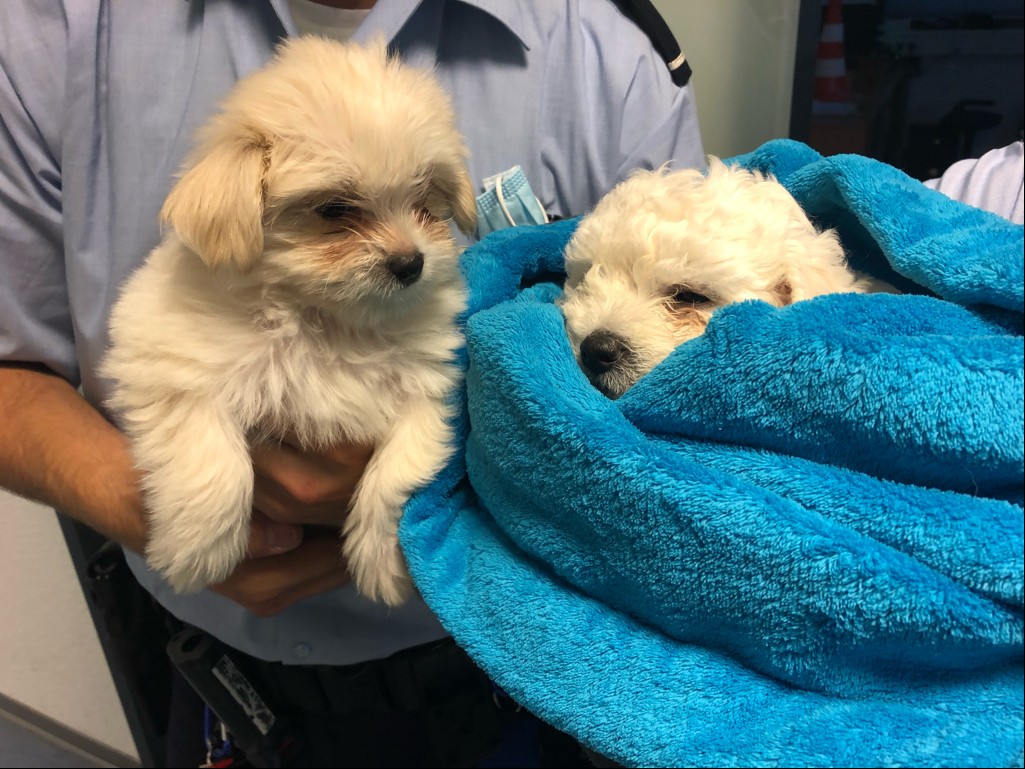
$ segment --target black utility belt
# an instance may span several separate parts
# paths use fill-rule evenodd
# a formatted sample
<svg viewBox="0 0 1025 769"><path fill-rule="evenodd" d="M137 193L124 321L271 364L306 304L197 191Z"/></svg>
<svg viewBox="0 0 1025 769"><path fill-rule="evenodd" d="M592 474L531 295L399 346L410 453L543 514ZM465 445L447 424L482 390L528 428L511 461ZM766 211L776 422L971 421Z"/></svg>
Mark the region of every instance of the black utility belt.
<svg viewBox="0 0 1025 769"><path fill-rule="evenodd" d="M441 755L451 756L451 765L467 765L498 743L499 717L489 679L450 638L398 652L386 658L346 666L294 665L259 660L229 647L198 628L187 627L172 638L167 647L170 658L256 766L276 766L302 740L294 722L304 714L338 717L358 714L422 712L426 728Z"/></svg>
<svg viewBox="0 0 1025 769"><path fill-rule="evenodd" d="M401 651L386 658L345 666L293 665L259 662L260 673L273 697L284 706L307 712L341 715L358 712L420 711L455 694L477 691L490 696L490 683L485 675L450 638Z"/></svg>

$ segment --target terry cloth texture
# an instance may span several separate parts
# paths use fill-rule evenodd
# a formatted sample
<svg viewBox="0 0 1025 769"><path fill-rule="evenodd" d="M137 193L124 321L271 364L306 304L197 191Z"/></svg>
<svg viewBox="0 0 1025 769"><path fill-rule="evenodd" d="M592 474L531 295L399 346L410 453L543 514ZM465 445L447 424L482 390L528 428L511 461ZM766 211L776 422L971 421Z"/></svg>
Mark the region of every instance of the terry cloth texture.
<svg viewBox="0 0 1025 769"><path fill-rule="evenodd" d="M416 584L456 641L517 701L604 756L630 766L1023 766L1023 227L953 201L886 165L857 155L823 158L802 144L777 140L731 162L775 174L820 226L837 227L854 266L898 285L904 295L828 295L779 309L753 300L717 311L703 336L685 344L616 402L593 389L575 364L556 304L563 251L576 221L499 231L468 250L463 261L472 299L467 315L466 388L460 395L460 451L444 472L408 505L399 532Z"/></svg>

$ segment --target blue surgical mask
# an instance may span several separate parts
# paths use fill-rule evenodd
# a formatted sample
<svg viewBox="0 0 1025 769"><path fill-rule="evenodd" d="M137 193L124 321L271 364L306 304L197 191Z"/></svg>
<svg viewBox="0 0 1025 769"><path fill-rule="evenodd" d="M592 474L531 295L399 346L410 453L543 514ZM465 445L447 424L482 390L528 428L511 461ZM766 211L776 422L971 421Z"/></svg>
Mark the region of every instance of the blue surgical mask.
<svg viewBox="0 0 1025 769"><path fill-rule="evenodd" d="M506 171L484 179L485 192L476 198L478 217L478 237L482 238L491 232L512 226L548 223L548 218L532 190L522 169L518 164Z"/></svg>

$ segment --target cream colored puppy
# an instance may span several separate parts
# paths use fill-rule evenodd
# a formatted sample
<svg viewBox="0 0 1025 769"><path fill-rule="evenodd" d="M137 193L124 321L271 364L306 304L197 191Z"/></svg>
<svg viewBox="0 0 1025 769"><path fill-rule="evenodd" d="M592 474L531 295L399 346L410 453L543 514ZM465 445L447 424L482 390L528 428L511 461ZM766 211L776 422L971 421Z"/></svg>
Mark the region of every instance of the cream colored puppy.
<svg viewBox="0 0 1025 769"><path fill-rule="evenodd" d="M163 206L166 237L125 285L110 319L111 346L102 373L114 381L110 405L130 438L136 462L144 472L144 497L150 524L147 559L178 591L192 591L227 578L246 553L255 479L249 452L255 445L288 437L313 450L350 440L377 446L349 507L341 549L359 591L393 606L402 602L412 587L396 535L404 502L442 467L452 451L447 398L460 380L453 353L462 343L455 319L466 304L450 220L466 233L475 229L475 200L465 166L466 152L448 98L432 75L388 57L384 45L346 46L320 38L300 38L284 44L271 64L239 83L201 134L197 148Z"/></svg>
<svg viewBox="0 0 1025 769"><path fill-rule="evenodd" d="M571 343L582 368L597 389L616 399L680 344L701 334L714 310L740 300L759 299L780 306L821 294L838 292L895 291L891 286L853 274L846 265L845 254L834 231L818 232L789 192L774 179L711 160L707 175L697 170L637 172L613 189L580 223L566 250L566 288L560 302Z"/></svg>

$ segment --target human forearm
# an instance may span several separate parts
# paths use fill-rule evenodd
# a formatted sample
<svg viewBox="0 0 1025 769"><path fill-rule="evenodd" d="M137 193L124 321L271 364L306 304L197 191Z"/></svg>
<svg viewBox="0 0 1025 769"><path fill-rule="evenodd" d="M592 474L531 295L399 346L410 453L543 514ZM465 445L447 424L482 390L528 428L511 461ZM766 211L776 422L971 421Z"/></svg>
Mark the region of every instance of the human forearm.
<svg viewBox="0 0 1025 769"><path fill-rule="evenodd" d="M133 466L126 438L100 415L64 379L34 370L0 366L0 486L47 504L132 549L142 553L146 537L146 523L138 490L139 475ZM253 518L248 557L230 578L213 589L261 616L270 616L304 598L344 585L350 578L340 558L337 536L302 538L302 523L340 526L350 493L369 457L370 447L341 446L304 459L296 449L286 446L261 448L256 457L258 479L255 500L262 513Z"/></svg>
<svg viewBox="0 0 1025 769"><path fill-rule="evenodd" d="M141 552L145 541L145 524L137 491L138 475L133 466L126 439L90 405L63 379L34 369L5 366L0 369L0 485L18 494L47 504L134 550Z"/></svg>

